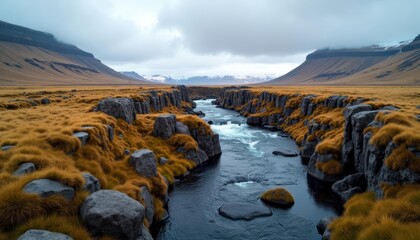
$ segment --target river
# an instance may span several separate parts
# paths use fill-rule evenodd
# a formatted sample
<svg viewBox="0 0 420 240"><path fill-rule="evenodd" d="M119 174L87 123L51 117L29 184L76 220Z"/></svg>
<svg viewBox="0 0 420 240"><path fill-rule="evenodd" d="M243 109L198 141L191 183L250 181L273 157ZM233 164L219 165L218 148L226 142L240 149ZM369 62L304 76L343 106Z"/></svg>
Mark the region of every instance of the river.
<svg viewBox="0 0 420 240"><path fill-rule="evenodd" d="M161 226L155 237L160 240L189 239L227 239L232 240L241 239L285 239L289 240L302 239L319 239L322 237L317 233L316 224L319 219L328 216L335 216L339 213L334 200L329 191L315 190L311 181L307 178L306 167L301 161L300 156L294 157L288 157L276 156L271 153L275 150L289 149L298 151L298 147L292 139L278 136L276 132L246 125L246 118L239 116L237 112L216 107L211 104L211 100L198 100L196 110L205 112L205 121L213 121L212 130L220 135L220 140L223 153L219 159L213 159L203 166L193 171L183 180L175 184L169 195L170 199L168 209L170 216L166 223ZM237 202L264 205L259 199L260 194L266 190L279 186L285 188L294 196L295 204L287 210L269 206L273 213L273 216L256 218L250 221L240 220L231 220L219 215L218 209L222 204Z"/></svg>

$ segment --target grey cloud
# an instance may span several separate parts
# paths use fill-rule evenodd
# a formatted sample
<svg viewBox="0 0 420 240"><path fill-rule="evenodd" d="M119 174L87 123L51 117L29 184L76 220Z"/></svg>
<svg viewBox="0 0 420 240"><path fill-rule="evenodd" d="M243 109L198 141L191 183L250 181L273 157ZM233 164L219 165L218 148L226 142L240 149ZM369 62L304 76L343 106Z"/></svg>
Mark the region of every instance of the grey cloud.
<svg viewBox="0 0 420 240"><path fill-rule="evenodd" d="M373 43L397 41L406 38L414 38L420 31L418 24L420 17L418 13L420 1L369 0L343 1L330 0L318 1L286 0L282 1L266 0L253 1L247 0L233 0L229 1L219 0L206 1L190 0L184 0L164 8L159 15L159 27L176 29L182 33L184 44L197 53L209 53L226 52L248 56L265 54L266 55L288 55L325 47L352 47L365 46Z"/></svg>
<svg viewBox="0 0 420 240"><path fill-rule="evenodd" d="M124 61L142 61L157 57L168 56L172 56L180 43L178 39L172 38L168 31L155 29L149 30L142 30L137 27L133 21L113 16L112 9L108 1L65 1L45 0L39 1L11 0L5 0L0 5L0 13L2 20L35 29L52 33L60 40L73 44L86 51L94 53L97 57L105 61L111 61L115 62Z"/></svg>

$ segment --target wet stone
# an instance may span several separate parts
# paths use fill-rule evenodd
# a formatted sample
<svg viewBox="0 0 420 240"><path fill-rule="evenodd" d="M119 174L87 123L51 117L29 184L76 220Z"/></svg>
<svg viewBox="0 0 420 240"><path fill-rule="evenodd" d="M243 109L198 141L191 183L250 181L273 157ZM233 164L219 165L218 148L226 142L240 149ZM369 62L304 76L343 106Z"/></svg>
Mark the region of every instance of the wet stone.
<svg viewBox="0 0 420 240"><path fill-rule="evenodd" d="M227 218L234 220L241 220L239 219L247 220L251 220L258 217L271 216L272 214L271 210L268 208L262 205L246 203L226 203L228 204L223 204L219 209L219 214Z"/></svg>

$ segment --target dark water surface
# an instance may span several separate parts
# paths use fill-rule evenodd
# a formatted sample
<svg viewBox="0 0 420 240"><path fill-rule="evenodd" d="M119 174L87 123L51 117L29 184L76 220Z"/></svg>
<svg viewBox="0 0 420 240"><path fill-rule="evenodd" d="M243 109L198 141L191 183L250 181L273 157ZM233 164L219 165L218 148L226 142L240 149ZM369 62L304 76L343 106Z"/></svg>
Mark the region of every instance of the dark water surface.
<svg viewBox="0 0 420 240"><path fill-rule="evenodd" d="M307 185L313 181L307 179L306 166L301 163L300 157L285 157L272 155L272 151L282 149L299 150L293 139L278 137L277 133L258 128L247 126L244 117L239 116L237 112L218 108L210 104L211 100L198 100L196 110L205 112L204 120L216 122L212 127L213 131L219 133L223 153L220 158L213 160L201 168L194 171L180 182L176 184L170 194L169 209L170 218L158 231L156 239L166 240L173 239L227 239L231 240L248 239L320 239L316 229L316 224L319 219L326 216L335 216L337 212L333 200L328 193L313 190ZM273 207L269 207L273 212L273 216L257 218L249 221L242 220L236 221L225 218L218 214L218 209L222 204L234 202L251 203L258 205L264 205L259 199L259 195L266 190L279 186L286 188L295 197L295 205L286 210Z"/></svg>

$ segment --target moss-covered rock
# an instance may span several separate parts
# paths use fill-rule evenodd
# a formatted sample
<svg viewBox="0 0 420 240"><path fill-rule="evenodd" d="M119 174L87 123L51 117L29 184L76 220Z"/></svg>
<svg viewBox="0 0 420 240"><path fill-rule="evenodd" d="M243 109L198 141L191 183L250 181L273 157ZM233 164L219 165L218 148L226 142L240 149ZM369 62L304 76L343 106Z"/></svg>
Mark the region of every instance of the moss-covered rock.
<svg viewBox="0 0 420 240"><path fill-rule="evenodd" d="M283 188L274 188L276 189L272 189L265 192L261 195L261 200L269 204L285 208L291 207L294 203L294 199L293 197L288 191Z"/></svg>

